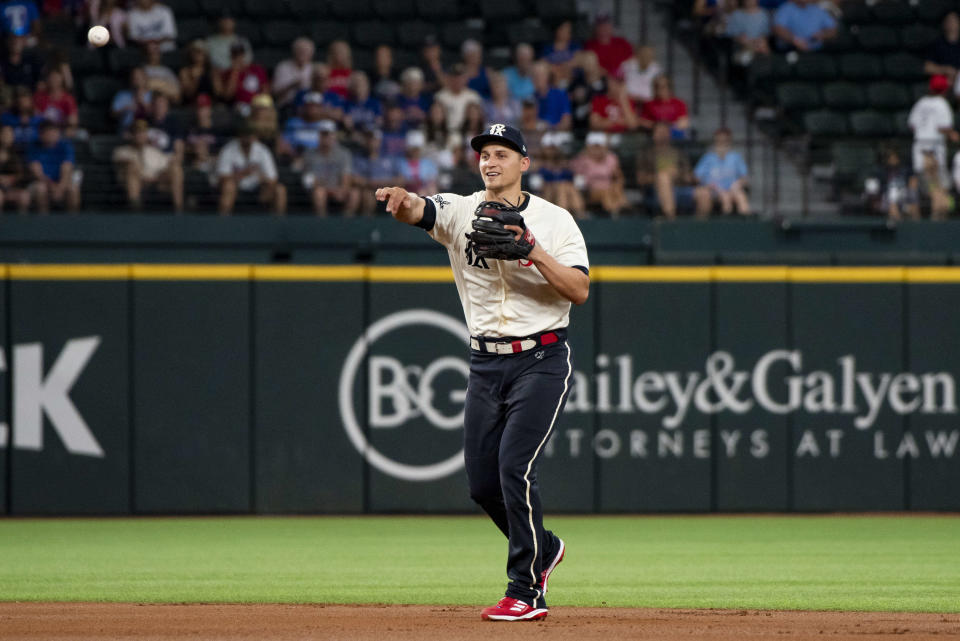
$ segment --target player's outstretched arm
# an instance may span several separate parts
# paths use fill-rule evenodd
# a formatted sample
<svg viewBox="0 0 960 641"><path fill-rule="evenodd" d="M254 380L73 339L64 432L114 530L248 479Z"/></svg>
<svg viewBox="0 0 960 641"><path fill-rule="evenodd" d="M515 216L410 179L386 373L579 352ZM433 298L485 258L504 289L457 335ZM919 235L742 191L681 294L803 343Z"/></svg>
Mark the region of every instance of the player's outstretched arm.
<svg viewBox="0 0 960 641"><path fill-rule="evenodd" d="M401 187L394 186L392 187L383 187L376 190L375 195L377 201L386 202L386 210L397 220L411 225L415 225L420 222L423 216L425 205L424 200L414 193L408 192Z"/></svg>

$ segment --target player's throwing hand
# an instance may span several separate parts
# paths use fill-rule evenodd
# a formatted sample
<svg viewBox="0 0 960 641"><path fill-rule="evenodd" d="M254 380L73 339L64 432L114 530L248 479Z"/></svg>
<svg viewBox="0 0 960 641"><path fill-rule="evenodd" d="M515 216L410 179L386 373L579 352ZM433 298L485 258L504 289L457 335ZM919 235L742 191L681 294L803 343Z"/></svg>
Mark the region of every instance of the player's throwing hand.
<svg viewBox="0 0 960 641"><path fill-rule="evenodd" d="M386 202L386 211L399 221L414 224L417 220L413 220L418 209L422 210L422 201L417 194L409 192L402 187L395 186L391 187L383 187L376 190L375 195L377 201ZM419 203L421 206L417 207Z"/></svg>

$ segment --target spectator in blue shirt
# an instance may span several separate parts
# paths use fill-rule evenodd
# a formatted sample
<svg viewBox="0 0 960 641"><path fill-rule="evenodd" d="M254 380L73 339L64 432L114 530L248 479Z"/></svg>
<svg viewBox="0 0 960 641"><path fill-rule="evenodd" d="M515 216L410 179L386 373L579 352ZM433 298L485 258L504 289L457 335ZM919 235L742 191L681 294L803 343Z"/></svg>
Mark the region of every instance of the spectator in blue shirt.
<svg viewBox="0 0 960 641"><path fill-rule="evenodd" d="M750 63L754 55L766 55L770 53L769 40L771 33L770 17L767 11L759 7L757 0L742 0L741 7L730 14L726 21L726 35L733 40L738 49L735 59L741 64L746 65Z"/></svg>
<svg viewBox="0 0 960 641"><path fill-rule="evenodd" d="M521 43L516 46L514 57L515 64L503 70L503 75L506 80L511 97L519 102L533 96L534 87L531 75L534 59L534 51L532 46L526 43Z"/></svg>
<svg viewBox="0 0 960 641"><path fill-rule="evenodd" d="M545 45L541 52L541 57L553 66L565 65L572 62L577 52L582 49L581 44L573 41L572 36L573 30L571 20L565 20L555 27L553 40Z"/></svg>
<svg viewBox="0 0 960 641"><path fill-rule="evenodd" d="M464 66L466 70L468 80L467 86L475 91L484 99L489 98L490 94L490 89L488 75L488 70L483 63L483 47L478 41L471 39L464 41L461 47L461 52Z"/></svg>
<svg viewBox="0 0 960 641"><path fill-rule="evenodd" d="M383 154L382 134L378 131L374 130L366 133L365 155L355 155L353 161L353 174L354 186L358 189L361 196L361 211L370 214L376 210L374 195L377 186L387 184L399 184L403 181L401 166L403 154L397 156Z"/></svg>
<svg viewBox="0 0 960 641"><path fill-rule="evenodd" d="M837 24L834 18L826 11L817 5L814 0L787 0L776 12L774 18L774 34L778 37L777 45L781 50L795 49L802 52L819 50L825 41L835 37L837 33Z"/></svg>
<svg viewBox="0 0 960 641"><path fill-rule="evenodd" d="M37 114L34 106L33 97L29 89L20 85L16 90L16 98L13 107L0 115L0 125L13 127L15 145L21 150L26 149L28 145L36 141L43 118Z"/></svg>
<svg viewBox="0 0 960 641"><path fill-rule="evenodd" d="M36 4L31 0L9 0L0 5L0 18L3 24L4 33L19 36L33 36L38 24L39 12Z"/></svg>
<svg viewBox="0 0 960 641"><path fill-rule="evenodd" d="M51 202L65 205L66 211L73 212L79 210L80 198L80 182L74 179L74 149L69 140L61 139L60 128L54 122L46 121L40 127L39 140L30 147L27 154L28 169L32 182L29 189L40 213L47 213Z"/></svg>
<svg viewBox="0 0 960 641"><path fill-rule="evenodd" d="M405 122L408 128L419 128L425 121L432 102L432 96L424 90L424 74L418 67L408 67L401 75L401 89L395 100L396 104L404 111Z"/></svg>
<svg viewBox="0 0 960 641"><path fill-rule="evenodd" d="M379 100L371 95L369 80L366 74L361 71L355 71L351 74L348 84L349 96L344 106L344 117L343 124L347 132L353 134L357 143L362 143L362 132L380 128L382 117L382 106Z"/></svg>
<svg viewBox="0 0 960 641"><path fill-rule="evenodd" d="M323 118L330 119L338 123L342 120L343 114L344 100L339 94L329 88L329 80L330 72L328 64L318 62L313 64L311 75L311 86L306 89L301 89L296 93L292 103L293 110L298 110L304 105L306 96L312 93L320 95L323 108Z"/></svg>
<svg viewBox="0 0 960 641"><path fill-rule="evenodd" d="M729 129L721 128L714 133L714 147L702 156L694 169L694 174L700 184L694 192L697 216L708 216L715 202L719 202L723 214L730 214L735 209L739 214L746 215L750 213L750 203L745 191L748 174L747 166L739 153L731 150L732 137Z"/></svg>
<svg viewBox="0 0 960 641"><path fill-rule="evenodd" d="M532 77L535 89L534 97L538 104L538 118L548 124L553 130L569 130L572 126L572 108L568 94L563 90L550 85L550 69L547 63L539 62L534 65L532 72Z"/></svg>
<svg viewBox="0 0 960 641"><path fill-rule="evenodd" d="M324 116L324 97L318 92L309 92L303 98L303 103L299 111L300 115L289 118L284 125L283 133L277 144L277 153L282 157L300 157L304 151L316 149L319 143L319 134L322 123L328 120Z"/></svg>

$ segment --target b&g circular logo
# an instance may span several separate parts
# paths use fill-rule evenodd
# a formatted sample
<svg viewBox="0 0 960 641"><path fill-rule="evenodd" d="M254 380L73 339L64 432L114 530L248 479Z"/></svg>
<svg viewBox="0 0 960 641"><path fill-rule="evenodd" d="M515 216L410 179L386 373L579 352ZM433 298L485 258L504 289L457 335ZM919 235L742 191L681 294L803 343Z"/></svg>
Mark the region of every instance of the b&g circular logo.
<svg viewBox="0 0 960 641"><path fill-rule="evenodd" d="M340 374L338 401L343 426L353 446L375 468L393 477L410 481L429 481L445 477L459 470L463 464L462 442L454 455L438 462L426 463L401 462L377 449L365 433L357 417L355 385L366 361L367 386L366 393L367 417L371 432L381 436L422 418L434 432L396 436L400 441L416 444L415 449L428 452L450 444L453 439L443 434L461 430L464 416L463 406L470 366L463 358L442 354L439 345L468 343L469 331L463 322L433 310L413 309L393 313L373 323L350 349ZM373 347L390 332L409 334L404 356L415 363L405 363L394 352L378 353ZM421 327L427 331L411 332L413 327ZM456 338L455 343L447 338L448 333Z"/></svg>

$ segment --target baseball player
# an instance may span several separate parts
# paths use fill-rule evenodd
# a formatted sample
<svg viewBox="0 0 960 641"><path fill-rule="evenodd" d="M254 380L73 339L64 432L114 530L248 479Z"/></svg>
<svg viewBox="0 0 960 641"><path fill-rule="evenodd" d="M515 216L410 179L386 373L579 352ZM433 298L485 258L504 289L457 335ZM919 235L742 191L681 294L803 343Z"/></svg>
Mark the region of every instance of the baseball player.
<svg viewBox="0 0 960 641"><path fill-rule="evenodd" d="M495 124L470 142L480 155L479 168L486 189L467 196L445 193L424 197L395 186L377 189L376 197L397 220L423 228L447 249L471 337L470 373L465 404L465 463L472 499L480 505L508 539L507 588L503 599L482 611L482 619L506 621L539 620L547 616L546 592L549 576L565 556L565 543L543 525L537 474L538 461L562 411L571 384L571 352L566 340L571 303L582 304L589 294L589 264L583 237L570 213L538 197L521 191L521 176L531 166L522 133L511 125Z"/></svg>

